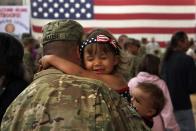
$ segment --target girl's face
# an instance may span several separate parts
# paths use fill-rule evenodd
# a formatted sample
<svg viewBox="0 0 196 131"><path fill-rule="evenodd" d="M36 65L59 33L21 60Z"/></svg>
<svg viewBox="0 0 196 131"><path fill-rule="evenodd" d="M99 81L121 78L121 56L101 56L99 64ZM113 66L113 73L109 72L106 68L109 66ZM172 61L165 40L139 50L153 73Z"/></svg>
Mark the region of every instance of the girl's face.
<svg viewBox="0 0 196 131"><path fill-rule="evenodd" d="M152 109L152 102L150 97L148 93L143 92L141 89L136 87L136 88L133 89L131 93L132 96L131 101L132 106L133 106L140 115L141 116L145 118L147 118L152 117L154 113L154 109Z"/></svg>
<svg viewBox="0 0 196 131"><path fill-rule="evenodd" d="M118 63L118 61L117 56L116 56L111 52L107 51L109 52L104 51L103 48L99 48L98 46L94 46L90 49L93 51L88 51L88 50L86 47L84 50L84 65L87 70L94 72L97 74L111 74L113 72L115 65L119 64Z"/></svg>

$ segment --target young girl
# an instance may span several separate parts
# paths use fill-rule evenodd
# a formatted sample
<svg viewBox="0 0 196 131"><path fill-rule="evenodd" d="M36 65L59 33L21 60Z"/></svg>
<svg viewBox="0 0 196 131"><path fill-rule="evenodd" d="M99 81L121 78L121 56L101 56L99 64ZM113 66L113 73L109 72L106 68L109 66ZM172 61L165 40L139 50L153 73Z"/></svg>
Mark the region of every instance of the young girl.
<svg viewBox="0 0 196 131"><path fill-rule="evenodd" d="M156 56L149 54L147 54L143 59L139 66L138 72L137 76L131 79L128 84L131 95L133 90L138 84L138 83L143 82L152 83L158 86L163 92L166 99L166 103L163 109L159 115L154 118L154 124L152 130L155 131L164 131L166 130L179 131L179 127L175 119L175 117L173 112L173 108L169 92L167 86L163 80L159 78L159 71L160 59Z"/></svg>
<svg viewBox="0 0 196 131"><path fill-rule="evenodd" d="M146 124L149 128L152 128L153 124L153 117L154 117L160 113L164 106L165 102L165 98L162 91L157 85L150 83L140 82L142 83L138 83L138 85L132 90L131 95L132 95L131 102L132 107L138 112L143 119ZM158 129L157 131L159 131Z"/></svg>
<svg viewBox="0 0 196 131"><path fill-rule="evenodd" d="M127 85L125 81L120 75L115 72L117 66L119 62L120 48L117 42L111 34L105 30L101 29L97 29L97 30L92 31L87 37L85 41L79 46L79 50L81 62L82 67L80 67L66 60L65 60L53 55L48 55L43 57L41 60L42 65L44 69L48 67L50 65L52 65L66 73L80 76L92 78L104 81L110 87L129 100L130 98Z"/></svg>

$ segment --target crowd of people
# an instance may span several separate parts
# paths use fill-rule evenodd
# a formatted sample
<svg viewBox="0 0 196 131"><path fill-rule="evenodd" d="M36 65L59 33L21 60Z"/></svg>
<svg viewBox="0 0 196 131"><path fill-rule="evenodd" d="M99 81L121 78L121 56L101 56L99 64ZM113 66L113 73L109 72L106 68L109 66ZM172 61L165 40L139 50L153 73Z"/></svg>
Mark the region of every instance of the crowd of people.
<svg viewBox="0 0 196 131"><path fill-rule="evenodd" d="M140 41L123 34L117 40L109 30L100 28L94 29L85 33L83 27L77 22L73 20L57 20L44 25L43 30L43 37L41 41L34 39L30 34L24 34L19 41L12 35L0 32L0 113L1 131L26 131L30 130L43 131L62 131L66 130L87 131L101 130L108 131L177 131L195 131L195 124L190 95L196 92L196 70L194 50L194 40L188 38L186 32L178 31L173 34L165 52L162 52L159 45L153 37L150 43L145 37ZM193 49L191 54L189 49Z"/></svg>

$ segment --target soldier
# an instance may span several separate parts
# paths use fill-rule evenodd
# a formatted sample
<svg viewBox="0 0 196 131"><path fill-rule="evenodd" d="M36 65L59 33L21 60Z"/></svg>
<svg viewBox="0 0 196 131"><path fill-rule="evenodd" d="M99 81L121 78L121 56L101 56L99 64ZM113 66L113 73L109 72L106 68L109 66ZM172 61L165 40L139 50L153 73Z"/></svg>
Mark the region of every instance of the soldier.
<svg viewBox="0 0 196 131"><path fill-rule="evenodd" d="M35 58L33 58L33 51L35 47L36 42L37 43L36 39L35 39L32 37L28 37L23 39L22 38L22 43L24 47L24 54L23 58L24 66L26 70L26 79L30 82L32 82L33 78L34 75L37 69L36 68L35 62Z"/></svg>
<svg viewBox="0 0 196 131"><path fill-rule="evenodd" d="M1 131L42 131L40 130L49 131L69 131L67 130L76 131L105 131L109 130L114 131L131 131L135 130L140 131L148 131L149 129L144 123L140 116L136 113L134 109L129 106L125 99L122 99L118 94L107 88L105 84L100 81L66 74L54 68L50 68L37 73L31 85L27 87L27 89L22 92L11 105L4 116L1 126ZM51 22L44 26L43 31L43 55L53 54L79 65L79 58L77 55L77 50L83 34L83 29L80 24L72 20L61 20L57 21Z"/></svg>
<svg viewBox="0 0 196 131"><path fill-rule="evenodd" d="M140 45L140 44L138 40L132 38L128 38L124 44L124 51L121 51L121 61L122 61L118 66L117 71L120 73L118 74L122 74L123 78L124 77L127 82L132 78L136 76L138 68L139 63L140 64L142 57L142 55L141 57L139 53Z"/></svg>

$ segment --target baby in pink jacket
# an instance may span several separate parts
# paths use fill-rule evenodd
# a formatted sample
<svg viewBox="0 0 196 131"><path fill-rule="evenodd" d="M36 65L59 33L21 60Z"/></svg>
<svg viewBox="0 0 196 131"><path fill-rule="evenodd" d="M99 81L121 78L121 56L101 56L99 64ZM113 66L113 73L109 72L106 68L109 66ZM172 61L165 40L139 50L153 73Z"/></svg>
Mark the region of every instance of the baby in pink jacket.
<svg viewBox="0 0 196 131"><path fill-rule="evenodd" d="M128 83L129 89L130 94L132 95L132 92L134 88L136 88L139 83L144 82L148 83L152 83L158 86L162 91L165 97L166 101L165 105L162 111L157 116L153 118L154 123L153 126L152 131L163 131L168 130L175 131L179 131L180 129L177 123L173 112L173 108L169 92L166 84L163 80L158 77L159 75L159 71L160 59L157 57L153 55L147 54L144 58L139 66L138 72L139 72L136 77L132 78Z"/></svg>

